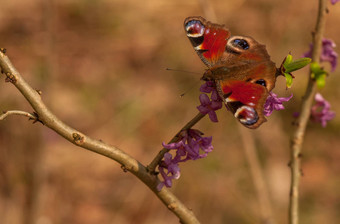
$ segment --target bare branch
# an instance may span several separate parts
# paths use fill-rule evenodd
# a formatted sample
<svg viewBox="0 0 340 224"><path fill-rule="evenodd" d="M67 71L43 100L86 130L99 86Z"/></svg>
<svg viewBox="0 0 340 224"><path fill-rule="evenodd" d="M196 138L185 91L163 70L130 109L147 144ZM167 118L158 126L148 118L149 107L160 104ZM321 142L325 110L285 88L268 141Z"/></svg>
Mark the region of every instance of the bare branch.
<svg viewBox="0 0 340 224"><path fill-rule="evenodd" d="M34 114L28 112L17 110L12 110L8 111L4 111L2 115L0 115L0 121L4 120L7 116L14 115L18 115L27 117L31 120L38 120L38 117Z"/></svg>
<svg viewBox="0 0 340 224"><path fill-rule="evenodd" d="M78 146L91 151L107 157L116 161L121 164L125 171L129 171L149 187L166 206L170 210L181 220L181 223L199 223L199 222L191 210L186 207L181 201L166 188L164 188L158 192L156 188L159 182L157 176L149 173L146 167L144 166L138 161L118 148L107 144L101 141L93 139L64 123L52 113L49 109L43 102L38 92L27 83L15 68L3 51L0 51L0 63L1 71L7 76L6 80L11 82L22 94L30 104L36 113L40 121L45 125L72 143Z"/></svg>
<svg viewBox="0 0 340 224"><path fill-rule="evenodd" d="M317 87L314 79L312 79L310 74L308 85L303 99L300 113L294 133L291 139L291 160L290 164L291 170L291 183L290 192L289 215L289 224L299 224L299 216L298 212L299 208L299 186L301 174L301 163L300 165L301 150L303 142L307 124L310 117L310 112ZM325 27L325 23L327 10L327 0L319 0L319 5L317 21L313 38L313 45L312 62L319 62L320 55L322 43L322 39Z"/></svg>

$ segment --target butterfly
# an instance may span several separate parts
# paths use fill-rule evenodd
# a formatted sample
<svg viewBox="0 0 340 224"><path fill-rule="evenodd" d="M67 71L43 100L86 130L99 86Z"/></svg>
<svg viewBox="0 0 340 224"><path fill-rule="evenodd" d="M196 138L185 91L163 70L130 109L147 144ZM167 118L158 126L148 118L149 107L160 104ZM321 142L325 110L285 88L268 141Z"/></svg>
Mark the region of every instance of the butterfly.
<svg viewBox="0 0 340 224"><path fill-rule="evenodd" d="M221 25L210 22L201 17L189 17L185 19L184 26L186 34L199 57L208 68L201 79L208 81L214 81L216 89L220 97L239 122L248 128L254 129L260 126L266 119L263 113L265 103L270 91L274 88L276 80L277 69L274 62L271 61L264 45L259 43L251 37L243 36L232 36L225 25Z"/></svg>

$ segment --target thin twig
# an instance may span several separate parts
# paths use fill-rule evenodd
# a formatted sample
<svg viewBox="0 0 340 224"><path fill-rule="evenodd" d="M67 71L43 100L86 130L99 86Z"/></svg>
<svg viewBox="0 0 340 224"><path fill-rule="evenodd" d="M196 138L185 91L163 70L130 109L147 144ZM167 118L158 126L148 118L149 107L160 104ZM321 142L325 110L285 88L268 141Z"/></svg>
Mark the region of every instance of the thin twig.
<svg viewBox="0 0 340 224"><path fill-rule="evenodd" d="M14 115L18 115L28 117L29 119L36 120L38 119L35 114L30 113L28 112L17 110L11 110L9 111L4 111L3 114L0 115L0 121L4 120L7 116Z"/></svg>
<svg viewBox="0 0 340 224"><path fill-rule="evenodd" d="M169 143L177 142L179 140L180 134L183 130L187 130L194 126L197 122L203 118L206 114L203 114L199 112L196 116L183 127L170 141ZM169 149L163 148L157 155L153 160L147 167L150 173L154 173L156 167L163 158L165 153L169 151Z"/></svg>
<svg viewBox="0 0 340 224"><path fill-rule="evenodd" d="M44 125L48 127L75 145L107 157L116 161L122 165L123 170L129 171L149 187L166 206L171 211L181 220L181 223L199 223L193 212L189 209L173 194L167 188L163 188L161 191L157 191L157 185L159 184L159 180L156 175L150 174L145 166L144 166L138 161L118 148L107 144L102 141L96 140L89 137L64 123L52 113L49 109L43 102L38 92L31 87L23 78L15 68L3 51L0 51L0 63L1 71L7 76L7 80L15 85L16 88L18 89L31 105L37 114L40 121L42 121Z"/></svg>
<svg viewBox="0 0 340 224"><path fill-rule="evenodd" d="M300 115L298 119L296 124L296 128L291 139L291 160L290 164L291 170L291 184L290 191L289 214L289 224L299 224L299 186L301 174L301 160L300 162L301 154L301 150L303 142L307 124L310 117L310 112L317 87L314 79L312 79L310 74L308 85L302 102ZM327 12L327 0L319 0L319 5L317 21L313 38L313 45L312 62L319 62L320 55L322 43L322 37L324 32L325 26L325 16Z"/></svg>

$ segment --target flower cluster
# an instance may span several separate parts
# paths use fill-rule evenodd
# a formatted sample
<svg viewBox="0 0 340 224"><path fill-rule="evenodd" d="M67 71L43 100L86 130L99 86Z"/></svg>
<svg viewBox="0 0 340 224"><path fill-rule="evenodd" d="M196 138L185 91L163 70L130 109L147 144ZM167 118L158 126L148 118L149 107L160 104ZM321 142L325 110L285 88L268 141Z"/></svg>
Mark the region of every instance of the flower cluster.
<svg viewBox="0 0 340 224"><path fill-rule="evenodd" d="M205 92L199 96L199 97L201 104L197 108L200 112L204 114L208 114L211 121L216 122L218 122L217 116L215 112L217 110L222 108L222 101L219 96L213 82L209 81L205 82L200 88L200 92ZM211 97L209 99L209 97L206 93L211 93Z"/></svg>
<svg viewBox="0 0 340 224"><path fill-rule="evenodd" d="M274 110L282 110L284 109L283 102L286 102L290 100L293 96L293 94L290 95L292 96L286 97L276 97L278 96L274 93L270 92L268 97L264 106L264 115L266 116L270 116Z"/></svg>
<svg viewBox="0 0 340 224"><path fill-rule="evenodd" d="M331 0L331 2L333 5L337 3L339 1L340 1L340 0L335 0Z"/></svg>
<svg viewBox="0 0 340 224"><path fill-rule="evenodd" d="M159 191L164 187L162 186L171 187L172 185L172 180L180 178L180 172L179 163L184 162L188 160L195 160L206 157L208 153L213 150L212 141L212 137L202 137L203 134L199 131L194 129L191 129L180 132L180 140L176 142L167 144L163 143L163 147L170 150L174 150L175 157L169 152L165 153L164 158L160 163L159 167L159 171L164 181L160 183L157 187ZM204 152L202 153L200 152L200 148Z"/></svg>
<svg viewBox="0 0 340 224"><path fill-rule="evenodd" d="M324 99L320 93L317 93L315 96L315 102L317 102L313 106L311 110L311 120L320 123L324 127L326 127L328 121L332 120L335 116L335 112L334 111L330 111L330 103Z"/></svg>
<svg viewBox="0 0 340 224"><path fill-rule="evenodd" d="M338 55L334 50L334 49L336 46L336 45L332 40L324 38L322 41L322 52L320 57L320 61L323 62L329 62L331 65L331 71L333 72L337 66L337 61ZM310 50L309 51L304 53L303 56L306 57L310 57L311 59L313 49L313 45L311 43L310 48Z"/></svg>

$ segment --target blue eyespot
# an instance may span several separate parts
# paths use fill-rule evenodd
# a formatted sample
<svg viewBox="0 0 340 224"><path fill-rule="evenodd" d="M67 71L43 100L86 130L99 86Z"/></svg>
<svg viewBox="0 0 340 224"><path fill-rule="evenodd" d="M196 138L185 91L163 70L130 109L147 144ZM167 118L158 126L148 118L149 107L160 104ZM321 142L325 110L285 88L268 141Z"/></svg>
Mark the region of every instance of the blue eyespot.
<svg viewBox="0 0 340 224"><path fill-rule="evenodd" d="M266 81L262 79L260 79L255 82L255 83L263 86L266 87Z"/></svg>
<svg viewBox="0 0 340 224"><path fill-rule="evenodd" d="M247 41L243 39L235 39L234 41L233 39L232 45L240 49L246 50L249 49L249 45Z"/></svg>

